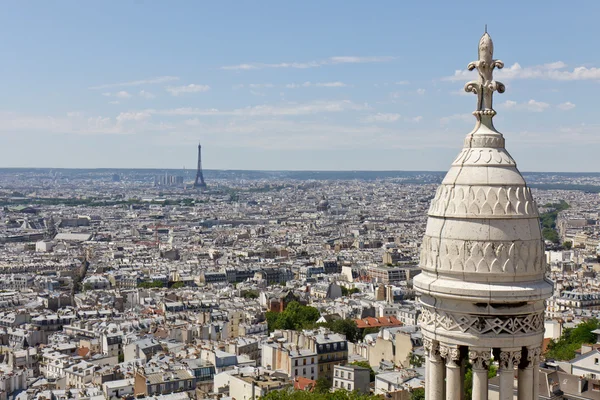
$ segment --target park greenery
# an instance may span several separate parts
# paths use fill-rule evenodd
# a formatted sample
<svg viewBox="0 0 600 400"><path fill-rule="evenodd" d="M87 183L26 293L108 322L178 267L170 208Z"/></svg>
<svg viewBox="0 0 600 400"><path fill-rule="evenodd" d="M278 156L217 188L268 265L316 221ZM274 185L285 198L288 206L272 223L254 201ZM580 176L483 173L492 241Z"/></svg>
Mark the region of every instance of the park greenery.
<svg viewBox="0 0 600 400"><path fill-rule="evenodd" d="M327 391L323 392L317 390L317 386L313 392L305 391L282 390L272 391L261 397L261 400L381 400L380 396L364 394L360 394L356 392L350 392L342 390L339 390L332 392Z"/></svg>
<svg viewBox="0 0 600 400"><path fill-rule="evenodd" d="M361 338L361 333L357 326L355 321L351 319L340 319L319 323L316 322L321 316L319 311L313 307L303 305L295 301L291 301L287 306L283 312L267 311L266 316L269 332L279 329L287 329L300 331L306 329L313 329L321 327L325 327L333 332L345 335L346 339L353 342Z"/></svg>
<svg viewBox="0 0 600 400"><path fill-rule="evenodd" d="M241 297L248 299L255 299L259 297L259 293L257 290L253 290L252 289L248 290L245 290L241 292Z"/></svg>
<svg viewBox="0 0 600 400"><path fill-rule="evenodd" d="M573 328L565 328L561 336L558 340L552 339L548 345L548 349L545 355L547 359L552 359L565 361L573 359L576 355L576 351L580 349L582 344L591 343L596 343L597 337L593 331L600 328L600 321L594 318L581 323Z"/></svg>
<svg viewBox="0 0 600 400"><path fill-rule="evenodd" d="M570 208L569 204L563 200L558 203L549 203L542 206L550 210L540 215L540 219L542 230L542 235L544 239L550 241L554 243L559 243L559 236L556 230L556 222L559 212L566 210Z"/></svg>
<svg viewBox="0 0 600 400"><path fill-rule="evenodd" d="M343 286L341 286L342 295L344 296L348 296L356 293L360 293L360 289L356 288L353 288L349 289Z"/></svg>
<svg viewBox="0 0 600 400"><path fill-rule="evenodd" d="M162 288L164 287L164 283L161 281L157 281L146 281L138 283L137 287L140 288L150 289L153 288Z"/></svg>

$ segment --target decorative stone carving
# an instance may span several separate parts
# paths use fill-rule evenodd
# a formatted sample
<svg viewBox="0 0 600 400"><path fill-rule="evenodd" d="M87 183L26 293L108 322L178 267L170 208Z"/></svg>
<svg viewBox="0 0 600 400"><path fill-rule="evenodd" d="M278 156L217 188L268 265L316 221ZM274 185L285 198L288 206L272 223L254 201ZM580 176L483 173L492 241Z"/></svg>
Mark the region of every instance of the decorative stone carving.
<svg viewBox="0 0 600 400"><path fill-rule="evenodd" d="M504 140L500 138L493 139L488 137L484 138L477 137L470 139L465 139L465 146L471 146L475 148L464 148L459 154L452 164L455 166L475 166L479 165L486 166L516 166L516 162L514 160L504 149L500 147Z"/></svg>
<svg viewBox="0 0 600 400"><path fill-rule="evenodd" d="M446 365L453 367L458 367L460 363L460 350L458 346L452 345L440 345L440 356L446 360Z"/></svg>
<svg viewBox="0 0 600 400"><path fill-rule="evenodd" d="M440 362L442 361L442 357L440 353L440 347L439 342L435 341L430 341L431 345L429 356L431 361L436 362Z"/></svg>
<svg viewBox="0 0 600 400"><path fill-rule="evenodd" d="M433 347L433 343L430 339L426 338L423 338L423 347L425 352L427 356L429 356Z"/></svg>
<svg viewBox="0 0 600 400"><path fill-rule="evenodd" d="M478 369L481 370L487 370L489 365L490 357L490 349L484 350L474 350L470 349L468 354L469 360L472 365L474 370Z"/></svg>
<svg viewBox="0 0 600 400"><path fill-rule="evenodd" d="M535 365L538 361L541 353L541 348L539 347L528 347L527 350L527 359L526 357L527 363L527 367Z"/></svg>
<svg viewBox="0 0 600 400"><path fill-rule="evenodd" d="M449 313L439 310L434 310L424 307L420 316L420 323L423 328L429 328L442 329L448 332L458 332L482 335L499 335L506 334L510 335L542 332L544 327L544 316L543 312L518 316L507 317L505 316L475 316L466 314L454 313Z"/></svg>
<svg viewBox="0 0 600 400"><path fill-rule="evenodd" d="M500 368L505 369L514 369L520 363L521 359L521 350L510 350L506 351L502 350L500 352L500 357L499 364Z"/></svg>
<svg viewBox="0 0 600 400"><path fill-rule="evenodd" d="M420 267L426 270L455 272L460 273L464 272L489 273L530 274L545 270L545 261L542 257L544 253L543 244L540 240L505 242L483 242L446 239L442 241L426 235L423 239L420 258Z"/></svg>
<svg viewBox="0 0 600 400"><path fill-rule="evenodd" d="M493 81L493 72L494 68L502 69L504 65L503 61L493 59L493 43L490 36L486 33L481 37L478 49L479 56L479 60L469 63L468 70L472 70L477 69L479 77L477 81L468 82L465 86L465 91L476 93L478 98L476 111L474 113L479 119L481 115L495 115L492 105L493 93L495 90L502 94L505 90L505 86L501 82Z"/></svg>
<svg viewBox="0 0 600 400"><path fill-rule="evenodd" d="M529 188L523 186L517 187L487 187L452 185L441 185L438 189L430 204L429 215L432 216L462 218L502 218L519 216L526 217L535 217L539 216L538 210Z"/></svg>

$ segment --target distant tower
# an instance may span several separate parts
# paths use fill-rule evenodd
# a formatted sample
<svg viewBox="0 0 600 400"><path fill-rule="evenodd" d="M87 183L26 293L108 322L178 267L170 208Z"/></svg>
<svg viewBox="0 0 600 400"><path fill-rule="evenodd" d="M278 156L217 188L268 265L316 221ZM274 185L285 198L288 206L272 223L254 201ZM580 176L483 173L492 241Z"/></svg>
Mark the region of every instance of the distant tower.
<svg viewBox="0 0 600 400"><path fill-rule="evenodd" d="M198 147L198 157L197 172L195 180L193 187L195 188L199 188L203 189L207 188L207 186L205 182L202 169L201 152L201 144L199 144Z"/></svg>

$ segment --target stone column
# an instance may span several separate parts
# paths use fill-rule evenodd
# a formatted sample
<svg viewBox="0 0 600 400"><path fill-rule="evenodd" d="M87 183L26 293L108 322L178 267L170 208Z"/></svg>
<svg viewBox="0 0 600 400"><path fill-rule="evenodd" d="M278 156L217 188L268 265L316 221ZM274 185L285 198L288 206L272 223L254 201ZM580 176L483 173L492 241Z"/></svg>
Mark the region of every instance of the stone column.
<svg viewBox="0 0 600 400"><path fill-rule="evenodd" d="M430 375L431 368L430 363L430 356L433 342L429 339L423 336L423 344L425 359L425 400L430 400L430 393L427 387L428 381L429 383L431 379L429 375Z"/></svg>
<svg viewBox="0 0 600 400"><path fill-rule="evenodd" d="M430 352L428 377L429 381L426 384L426 395L429 400L445 400L444 382L445 380L445 369L443 360L440 354L440 349L439 342L433 340Z"/></svg>
<svg viewBox="0 0 600 400"><path fill-rule="evenodd" d="M509 349L503 349L500 349L499 372L500 379L499 392L499 400L513 400L514 396L514 369L520 363L521 357L521 350L513 348Z"/></svg>
<svg viewBox="0 0 600 400"><path fill-rule="evenodd" d="M462 382L464 378L461 373L461 360L459 347L455 345L442 345L440 348L440 353L443 358L445 358L446 364L446 399L450 400L459 400L463 398L462 387Z"/></svg>
<svg viewBox="0 0 600 400"><path fill-rule="evenodd" d="M533 349L527 348L526 357L522 357L521 361L518 368L518 400L533 400L533 369L534 359Z"/></svg>
<svg viewBox="0 0 600 400"><path fill-rule="evenodd" d="M469 359L472 365L473 379L472 396L472 400L488 400L488 372L491 350L488 348L471 348L468 353Z"/></svg>
<svg viewBox="0 0 600 400"><path fill-rule="evenodd" d="M539 360L541 352L541 347L529 347L528 350L529 353L532 354L532 373L533 397L532 395L533 400L539 400Z"/></svg>

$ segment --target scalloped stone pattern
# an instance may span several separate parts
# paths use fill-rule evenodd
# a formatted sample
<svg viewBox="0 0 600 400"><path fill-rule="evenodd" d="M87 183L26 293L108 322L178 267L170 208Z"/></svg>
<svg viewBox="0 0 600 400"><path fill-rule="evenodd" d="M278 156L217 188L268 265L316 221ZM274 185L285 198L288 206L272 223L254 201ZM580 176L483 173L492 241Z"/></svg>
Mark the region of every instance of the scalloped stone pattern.
<svg viewBox="0 0 600 400"><path fill-rule="evenodd" d="M499 165L516 166L515 160L502 148L464 148L459 154L452 164L456 166L466 165L468 166L483 165Z"/></svg>
<svg viewBox="0 0 600 400"><path fill-rule="evenodd" d="M537 239L526 241L496 242L456 240L433 238L425 234L422 244L420 258L420 267L425 270L434 272L441 271L460 273L496 274L501 273L517 275L528 275L538 273L545 270L545 263L543 243Z"/></svg>
<svg viewBox="0 0 600 400"><path fill-rule="evenodd" d="M500 335L505 334L510 335L536 333L543 329L544 319L544 314L543 312L518 316L478 316L456 313L450 313L439 310L431 310L428 308L423 308L420 318L421 326L432 327L450 332L458 332L482 335Z"/></svg>
<svg viewBox="0 0 600 400"><path fill-rule="evenodd" d="M537 206L528 187L490 187L441 185L438 189L434 198L431 202L428 215L439 217L470 218L496 218L519 217L539 217Z"/></svg>

